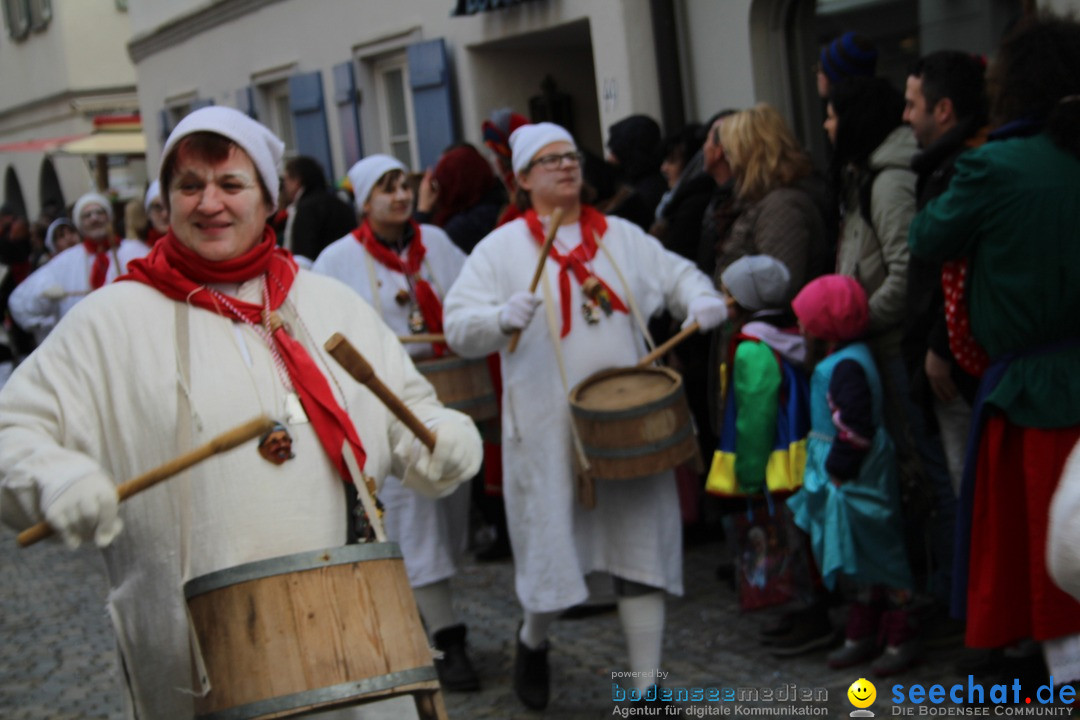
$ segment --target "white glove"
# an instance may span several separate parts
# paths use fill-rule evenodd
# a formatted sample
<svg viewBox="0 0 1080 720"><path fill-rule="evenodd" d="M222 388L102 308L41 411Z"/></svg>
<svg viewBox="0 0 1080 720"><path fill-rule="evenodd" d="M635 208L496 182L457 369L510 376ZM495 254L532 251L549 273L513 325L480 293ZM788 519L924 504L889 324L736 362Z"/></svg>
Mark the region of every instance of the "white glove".
<svg viewBox="0 0 1080 720"><path fill-rule="evenodd" d="M50 300L62 300L67 294L66 290L61 285L57 284L47 288L42 291L42 296Z"/></svg>
<svg viewBox="0 0 1080 720"><path fill-rule="evenodd" d="M706 294L696 297L690 301L686 318L681 327L686 328L694 322L699 323L701 332L706 332L717 327L727 319L728 314L727 305L723 299L713 295Z"/></svg>
<svg viewBox="0 0 1080 720"><path fill-rule="evenodd" d="M429 451L417 438L410 449L410 460L402 481L405 486L430 497L443 497L449 494L461 483L472 478L479 470L484 455L479 433L473 423L449 420L442 423L435 430L436 439L434 451Z"/></svg>
<svg viewBox="0 0 1080 720"><path fill-rule="evenodd" d="M93 540L98 547L108 546L122 530L122 522L118 514L118 497L116 487L110 480L99 474L91 474L78 479L53 493L45 492L42 497L42 509L47 523L58 533L69 548L75 549L85 540Z"/></svg>
<svg viewBox="0 0 1080 720"><path fill-rule="evenodd" d="M501 308L498 317L500 328L504 333L509 334L518 330L522 330L527 327L541 302L540 298L531 292L521 291L513 294Z"/></svg>

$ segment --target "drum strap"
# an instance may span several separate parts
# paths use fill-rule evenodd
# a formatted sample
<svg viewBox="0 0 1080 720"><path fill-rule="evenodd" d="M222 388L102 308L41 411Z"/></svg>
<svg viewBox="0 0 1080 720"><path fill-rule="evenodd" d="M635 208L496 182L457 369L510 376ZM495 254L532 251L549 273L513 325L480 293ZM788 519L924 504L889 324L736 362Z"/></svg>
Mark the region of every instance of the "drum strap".
<svg viewBox="0 0 1080 720"><path fill-rule="evenodd" d="M191 391L189 315L190 307L185 303L175 302L175 322L177 377L178 386L176 427L178 452L186 452L193 447L192 424L201 431L202 421L192 407L190 395ZM185 473L169 482L179 496L179 518L181 577L186 579L190 577L189 557L186 551L191 523L190 513L192 505L190 494L190 477ZM185 604L192 661L193 685L191 692L199 697L205 697L211 690L204 659L195 625Z"/></svg>
<svg viewBox="0 0 1080 720"><path fill-rule="evenodd" d="M558 319L556 317L556 309L557 305L554 300L554 295L547 280L546 263L541 276L541 282L544 298L543 304L550 334L556 357L565 396L569 397L570 391L564 357L561 348ZM586 455L583 444L575 424L571 421L570 426L573 445L581 468L585 471L590 470L590 464Z"/></svg>
<svg viewBox="0 0 1080 720"><path fill-rule="evenodd" d="M624 296L650 352L656 348L654 340L642 315L629 285L615 260L602 241L602 237L597 236L596 243L612 266L623 288Z"/></svg>
<svg viewBox="0 0 1080 720"><path fill-rule="evenodd" d="M372 303L379 317L383 319L383 315L379 290L379 283L373 257L365 250L364 255L368 271Z"/></svg>

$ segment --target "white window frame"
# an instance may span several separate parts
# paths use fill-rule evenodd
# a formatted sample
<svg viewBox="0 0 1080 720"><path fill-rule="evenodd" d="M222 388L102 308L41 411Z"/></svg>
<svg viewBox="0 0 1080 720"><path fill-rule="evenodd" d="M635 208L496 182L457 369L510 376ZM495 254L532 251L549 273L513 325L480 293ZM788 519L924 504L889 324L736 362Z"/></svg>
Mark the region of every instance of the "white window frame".
<svg viewBox="0 0 1080 720"><path fill-rule="evenodd" d="M379 130L381 147L389 154L397 157L393 150L395 143L408 142L408 158L397 158L410 168L418 168L419 156L415 118L409 81L407 56L403 51L376 60L372 68L375 80L376 102L379 112ZM400 89L403 95L406 126L406 133L392 132L390 113L390 76L396 71L400 71L401 83Z"/></svg>
<svg viewBox="0 0 1080 720"><path fill-rule="evenodd" d="M260 83L255 86L257 107L257 115L285 144L284 154L287 159L296 155L296 138L292 114L290 108L290 95L288 78L284 78Z"/></svg>

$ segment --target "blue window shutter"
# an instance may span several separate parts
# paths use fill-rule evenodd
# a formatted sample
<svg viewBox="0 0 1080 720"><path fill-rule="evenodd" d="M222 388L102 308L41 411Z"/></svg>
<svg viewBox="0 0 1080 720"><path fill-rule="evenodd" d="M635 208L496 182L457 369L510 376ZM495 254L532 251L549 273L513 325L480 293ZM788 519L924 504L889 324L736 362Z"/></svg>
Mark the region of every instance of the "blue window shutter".
<svg viewBox="0 0 1080 720"><path fill-rule="evenodd" d="M334 102L337 107L338 118L341 131L346 167L349 168L363 156L363 149L359 119L359 111L360 99L357 91L352 60L333 66Z"/></svg>
<svg viewBox="0 0 1080 720"><path fill-rule="evenodd" d="M457 140L459 135L454 107L452 80L443 38L416 43L407 48L409 72L409 81L413 99L413 109L416 123L420 169L435 165L442 151Z"/></svg>
<svg viewBox="0 0 1080 720"><path fill-rule="evenodd" d="M251 85L243 88L238 89L235 94L235 101L237 109L252 118L256 118L256 111L254 95L254 89Z"/></svg>
<svg viewBox="0 0 1080 720"><path fill-rule="evenodd" d="M321 164L330 177L334 177L334 172L327 127L326 113L320 71L305 74L295 75L289 78L290 109L293 115L293 123L298 154L312 157Z"/></svg>
<svg viewBox="0 0 1080 720"><path fill-rule="evenodd" d="M170 112L168 108L164 108L159 111L160 138L163 144L167 139L173 128Z"/></svg>

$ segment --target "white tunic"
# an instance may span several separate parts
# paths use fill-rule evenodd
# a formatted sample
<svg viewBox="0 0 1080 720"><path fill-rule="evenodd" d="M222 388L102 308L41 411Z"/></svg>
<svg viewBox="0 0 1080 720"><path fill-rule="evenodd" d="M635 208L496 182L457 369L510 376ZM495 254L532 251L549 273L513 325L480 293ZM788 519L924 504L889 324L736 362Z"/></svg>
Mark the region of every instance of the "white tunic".
<svg viewBox="0 0 1080 720"><path fill-rule="evenodd" d="M62 317L77 303L91 293L90 276L95 257L80 243L58 254L24 280L9 297L9 308L14 320L40 343ZM110 264L106 276L106 283L110 283L118 276L126 273L127 264L132 260L147 255L151 249L139 240L124 239L114 251L110 251ZM61 287L68 295L58 299L46 297L43 293L52 287Z"/></svg>
<svg viewBox="0 0 1080 720"><path fill-rule="evenodd" d="M0 518L19 529L41 519L39 500L42 489L92 473L103 473L118 483L139 475L261 413L282 419L286 394L267 346L250 328L210 312L172 301L140 282L121 282L105 287L77 305L0 391ZM108 606L129 680L130 699L139 718L190 720L193 714L189 638L183 587L187 580L238 564L345 544L348 528L343 487L309 423L290 426L295 458L277 467L261 458L254 441L208 459L184 473L127 500L120 507L125 530L103 551L111 587ZM377 478L403 474L414 438L365 387L354 381L321 347L334 332L342 332L367 359L379 377L430 427L444 421L471 425L471 419L438 405L431 386L416 370L396 338L364 301L342 284L301 270L279 314L330 380L331 389L354 422L367 454L365 472ZM189 333L190 381L181 380L177 329L185 318ZM262 279L241 284L235 296L250 302L262 301ZM184 396L190 400L190 412L182 412Z"/></svg>
<svg viewBox="0 0 1080 720"><path fill-rule="evenodd" d="M447 497L436 500L424 497L404 488L395 476L387 478L379 495L385 507L385 526L388 537L400 544L411 586L419 587L447 579L456 574L458 561L467 546L469 490L466 484ZM351 233L324 248L312 267L313 271L335 277L351 287L374 306L388 326L400 336L413 334L409 327L409 305L396 302L399 291L409 291L408 281L403 274L390 269L375 260ZM426 250L420 273L441 300L460 272L466 256L439 227L421 224L421 238ZM429 357L433 354L429 344L410 343L405 346L415 360Z"/></svg>
<svg viewBox="0 0 1080 720"><path fill-rule="evenodd" d="M449 344L459 355L478 356L501 350L503 381L502 449L508 525L514 555L517 594L526 611L553 612L584 601L588 591L582 575L598 570L678 594L682 592L681 526L676 487L671 472L637 480L596 481L597 508L586 511L575 498L569 406L543 304L524 332L514 354L506 352L509 336L501 332L498 321L499 307L514 293L528 288L539 256L539 247L520 218L493 231L473 249L444 306L444 323ZM629 285L639 309L646 318L666 307L676 316L684 316L689 301L700 294L716 294L712 282L690 262L666 250L634 224L610 216L603 244ZM642 337L630 315L616 312L593 326L586 323L580 310L584 299L577 281L570 279L572 331L559 342L567 370L569 388L603 368L632 366L645 352ZM604 250L600 250L589 265L625 303L627 293ZM565 255L581 241L579 224L559 228L555 247ZM558 306L558 264L549 258L542 281L550 288L548 296Z"/></svg>

